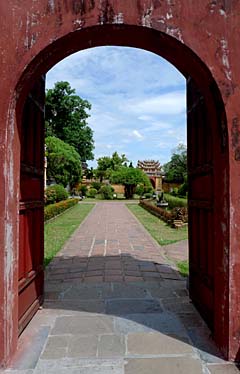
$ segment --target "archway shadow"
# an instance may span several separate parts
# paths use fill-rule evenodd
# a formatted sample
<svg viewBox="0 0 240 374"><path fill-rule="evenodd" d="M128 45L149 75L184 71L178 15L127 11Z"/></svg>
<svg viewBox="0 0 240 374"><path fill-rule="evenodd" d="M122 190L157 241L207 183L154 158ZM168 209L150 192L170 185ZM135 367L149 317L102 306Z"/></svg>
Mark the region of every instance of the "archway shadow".
<svg viewBox="0 0 240 374"><path fill-rule="evenodd" d="M214 342L210 331L189 299L186 283L186 279L181 276L178 271L166 263L140 259L127 254L112 256L94 256L90 257L70 256L58 256L51 262L46 270L45 293L45 301L43 307L43 312L52 313L56 318L50 335L58 336L68 333L68 328L71 333L81 333L81 327L79 327L79 317L89 322L88 316L108 316L113 321L114 333L123 335L136 334L157 333L185 343L193 348L200 358L207 363L217 363L222 362L222 357Z"/></svg>

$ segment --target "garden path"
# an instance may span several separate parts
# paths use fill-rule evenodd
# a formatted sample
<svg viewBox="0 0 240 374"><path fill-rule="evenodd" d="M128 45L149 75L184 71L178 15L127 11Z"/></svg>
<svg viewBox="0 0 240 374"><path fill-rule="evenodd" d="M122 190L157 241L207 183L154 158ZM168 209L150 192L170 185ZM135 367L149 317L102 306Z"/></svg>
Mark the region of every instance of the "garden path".
<svg viewBox="0 0 240 374"><path fill-rule="evenodd" d="M45 302L43 307L32 320L20 338L18 351L9 369L4 373L27 374L152 374L160 373L185 374L216 374L224 373L233 374L238 372L235 366L222 360L210 336L210 332L189 299L185 281L165 258L164 249L155 242L122 202L99 202L47 268L45 286Z"/></svg>

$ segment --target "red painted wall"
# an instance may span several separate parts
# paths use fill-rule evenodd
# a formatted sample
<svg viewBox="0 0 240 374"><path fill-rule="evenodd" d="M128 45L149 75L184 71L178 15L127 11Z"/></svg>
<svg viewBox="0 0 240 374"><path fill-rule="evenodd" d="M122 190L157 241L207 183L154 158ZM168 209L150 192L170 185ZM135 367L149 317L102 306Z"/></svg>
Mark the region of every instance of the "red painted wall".
<svg viewBox="0 0 240 374"><path fill-rule="evenodd" d="M240 2L236 0L203 1L181 0L44 0L39 1L29 0L9 0L0 2L0 68L1 76L0 119L0 178L1 187L0 202L0 241L1 245L0 268L0 332L0 361L5 365L17 345L17 280L16 271L17 267L18 227L17 216L19 195L19 143L16 119L16 101L18 102L17 116L21 116L22 104L33 82L43 73L60 60L75 51L93 46L110 44L135 46L157 52L177 66L185 76L191 75L204 93L208 88L211 73L218 86L225 105L227 124L229 155L229 171L226 164L220 165L225 173L224 192L223 199L218 203L224 205L227 217L222 226L226 241L225 252L222 263L222 270L230 273L229 284L229 294L225 295L229 303L229 345L226 353L232 359L236 358L239 349L240 313L240 251L238 250L240 233L240 211L239 207L240 185L239 181L240 175L240 95L239 86L240 74L239 55L240 35L239 31L240 17ZM208 67L209 75L201 64L201 61ZM223 127L218 130L224 134L227 130Z"/></svg>

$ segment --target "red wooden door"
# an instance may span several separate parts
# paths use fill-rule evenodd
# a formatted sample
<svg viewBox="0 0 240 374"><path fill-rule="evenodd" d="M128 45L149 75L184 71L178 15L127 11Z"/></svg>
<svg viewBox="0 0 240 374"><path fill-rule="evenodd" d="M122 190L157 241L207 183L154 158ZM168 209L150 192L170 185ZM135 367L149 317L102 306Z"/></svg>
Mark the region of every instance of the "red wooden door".
<svg viewBox="0 0 240 374"><path fill-rule="evenodd" d="M214 185L213 148L211 130L212 128L205 100L195 85L192 79L189 79L187 83L188 136L188 151L189 211L189 251L190 273L190 296L204 318L211 328L213 328L214 322L214 222L214 192L213 194Z"/></svg>
<svg viewBox="0 0 240 374"><path fill-rule="evenodd" d="M45 78L41 78L35 85L28 96L25 104L24 109L20 132L21 148L20 194L19 215L19 270L18 278L19 280L19 301L18 306L19 328L19 334L23 330L34 314L43 300L43 286L44 276L43 267L44 245L44 145L44 111L45 89Z"/></svg>

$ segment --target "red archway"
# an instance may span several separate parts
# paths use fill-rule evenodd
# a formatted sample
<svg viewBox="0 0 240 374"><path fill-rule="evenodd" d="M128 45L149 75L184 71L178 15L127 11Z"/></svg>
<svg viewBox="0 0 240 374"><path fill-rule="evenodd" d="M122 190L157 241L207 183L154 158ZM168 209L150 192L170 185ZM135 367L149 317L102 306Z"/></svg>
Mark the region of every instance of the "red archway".
<svg viewBox="0 0 240 374"><path fill-rule="evenodd" d="M0 41L6 51L6 57L2 64L4 95L0 114L2 119L1 135L8 146L1 149L0 156L4 166L1 172L3 191L1 203L1 224L0 237L5 252L0 263L2 289L0 293L1 310L0 321L2 334L0 338L1 362L5 365L17 345L18 327L18 298L19 238L20 233L20 254L27 250L23 239L33 228L33 222L39 222L39 247L36 263L30 265L38 278L29 279L29 289L25 292L36 295L22 313L29 313L26 322L34 311L33 305L36 299L40 302L42 291L42 235L41 200L42 196L41 151L43 143L43 124L42 105L44 86L40 77L59 61L71 53L90 47L105 45L116 45L136 47L151 51L167 59L183 73L187 80L189 175L190 193L189 197L190 235L190 292L193 300L211 327L217 344L227 358L236 359L238 354L240 318L237 312L240 306L237 287L240 282L238 275L239 260L236 224L239 218L236 208L238 188L233 184L238 174L236 167L239 157L237 116L233 117L232 142L227 138L233 113L237 112L233 86L229 81L233 74L230 70L228 42L234 48L236 42L227 35L221 36L223 21L219 16L221 8L216 5L208 8L207 0L197 7L177 1L175 5L167 4L163 6L157 1L145 6L145 1L135 2L89 1L79 2L65 1L62 5L47 1L40 5L27 0L19 9L17 1L13 0L3 6L5 21L2 26L10 33L11 19L29 26L28 32L15 32L7 45L2 37ZM208 37L211 42L207 53L205 46L207 36L197 28L200 21L215 34L214 38ZM18 198L21 202L22 209L31 213L19 230ZM22 162L19 168L21 151L35 141L37 145ZM34 193L27 196L27 182L35 184ZM229 25L232 19L232 7L224 11ZM28 131L22 136L26 127L30 130L34 119L39 131ZM228 103L226 114L222 96ZM19 196L19 179L21 183L21 196ZM24 224L28 233L23 235ZM234 150L234 158L228 154ZM17 58L21 58L20 63L16 64ZM31 252L31 239L28 248ZM213 28L213 16L216 21ZM5 80L7 73L10 80ZM24 296L23 300L30 299Z"/></svg>

